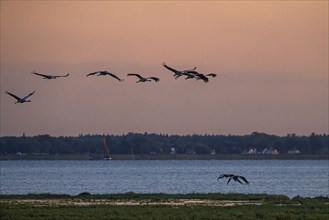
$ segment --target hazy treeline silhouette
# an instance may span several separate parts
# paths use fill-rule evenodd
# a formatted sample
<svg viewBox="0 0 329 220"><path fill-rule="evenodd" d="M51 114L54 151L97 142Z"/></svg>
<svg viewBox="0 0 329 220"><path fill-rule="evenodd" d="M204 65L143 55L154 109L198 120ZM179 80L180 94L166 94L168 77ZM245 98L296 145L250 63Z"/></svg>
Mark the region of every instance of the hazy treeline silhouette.
<svg viewBox="0 0 329 220"><path fill-rule="evenodd" d="M252 148L261 151L266 148L274 148L282 154L287 154L289 150L298 150L304 154L329 154L328 146L329 134L312 134L308 136L298 136L294 134L290 134L283 136L270 135L265 133L253 132L252 134L244 135L173 135L142 133L131 133L120 135L93 135L65 136L55 137L48 135L26 136L24 135L19 137L11 136L0 137L0 141L1 145L0 150L0 154L31 153L66 154L102 154L103 150L103 139L105 137L110 149L110 154L147 154L151 153L160 154L169 154L174 147L177 154L195 153L198 154L210 154L212 150L216 150L216 154L240 154L243 152L247 152Z"/></svg>

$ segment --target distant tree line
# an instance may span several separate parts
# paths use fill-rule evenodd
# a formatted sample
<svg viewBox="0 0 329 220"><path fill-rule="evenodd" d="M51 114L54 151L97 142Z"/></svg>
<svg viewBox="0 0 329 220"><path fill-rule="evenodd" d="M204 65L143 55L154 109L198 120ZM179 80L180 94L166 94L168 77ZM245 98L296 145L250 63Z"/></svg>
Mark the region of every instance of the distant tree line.
<svg viewBox="0 0 329 220"><path fill-rule="evenodd" d="M140 133L130 133L122 135L93 135L65 136L55 137L48 135L26 136L24 135L19 137L13 136L8 136L0 137L0 154L15 154L18 152L30 154L30 153L41 154L102 154L103 150L103 139L105 138L109 146L110 154L169 154L174 147L177 154L185 154L189 153L202 154L209 154L214 151L218 154L240 154L252 148L260 151L266 148L275 148L281 154L287 154L289 150L298 150L303 154L329 154L329 149L328 144L329 138L328 134L312 134L308 136L298 136L294 134L290 134L283 136L270 135L265 133L253 132L252 134L244 135L193 135L175 135Z"/></svg>

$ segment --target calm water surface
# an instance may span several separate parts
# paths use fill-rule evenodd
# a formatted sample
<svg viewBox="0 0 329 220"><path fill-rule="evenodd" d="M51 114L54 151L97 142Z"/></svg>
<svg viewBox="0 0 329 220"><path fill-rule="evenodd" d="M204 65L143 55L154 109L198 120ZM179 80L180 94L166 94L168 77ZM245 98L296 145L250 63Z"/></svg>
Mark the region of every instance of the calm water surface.
<svg viewBox="0 0 329 220"><path fill-rule="evenodd" d="M133 192L138 193L168 193L172 194L183 193L213 193L217 192L226 193L261 193L285 195L292 197L299 195L304 197L329 196L329 160L195 160L191 161L163 160L156 161L152 160L130 160L128 161L0 161L1 168L0 183L0 194L54 193L76 195L82 192L89 192L93 194L103 194ZM242 185L237 182L230 182L227 186L225 180L217 181L217 177L223 173L231 173L244 176L250 181L250 185Z"/></svg>

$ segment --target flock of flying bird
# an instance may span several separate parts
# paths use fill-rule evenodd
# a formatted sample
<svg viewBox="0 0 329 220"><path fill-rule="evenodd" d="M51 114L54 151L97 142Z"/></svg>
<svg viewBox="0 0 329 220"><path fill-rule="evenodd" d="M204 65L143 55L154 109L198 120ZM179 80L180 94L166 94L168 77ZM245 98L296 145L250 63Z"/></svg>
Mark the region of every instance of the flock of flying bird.
<svg viewBox="0 0 329 220"><path fill-rule="evenodd" d="M177 70L163 63L163 66L167 69L174 73L175 80L176 79L180 78L178 77L186 76L185 80L186 79L191 79L204 80L202 81L207 82L209 81L208 77L216 77L217 75L213 73L205 74L200 73L194 70L198 67L194 67L193 69L185 70ZM245 177L237 175L231 174L222 174L217 178L217 182L220 179L224 178L228 178L227 185L232 180L241 184L245 183L249 184L248 180ZM133 73L128 73L127 76L134 76L138 78L138 81L135 83L144 82L149 82L153 81L158 82L160 79L156 77L144 77L139 74ZM120 78L119 77L112 73L107 71L97 71L95 72L89 73L86 75L87 77L95 75L98 76L104 76L108 75L116 79L121 82L125 80ZM22 98L19 97L7 91L5 92L17 100L16 103L21 103L30 102L32 101L27 99L36 92L34 91L32 92L26 96ZM65 75L48 75L35 72L31 73L42 77L45 79L55 79L61 77L68 77L69 73Z"/></svg>
<svg viewBox="0 0 329 220"><path fill-rule="evenodd" d="M176 80L180 77L185 76L186 78L184 79L191 79L202 80L207 83L209 80L208 76L209 77L216 77L217 75L218 74L211 73L207 74L203 74L196 71L197 66L192 69L184 70L177 70L163 63L163 66L167 69L174 73L174 76ZM227 184L232 180L241 184L245 183L249 184L248 180L244 177L242 176L231 174L222 174L217 178L217 182L218 181L223 178L228 178ZM138 78L138 81L135 83L144 82L149 82L153 81L157 82L161 80L160 79L156 77L145 77L135 73L128 73L127 76L134 76ZM125 80L120 78L119 77L112 73L107 71L97 71L95 72L89 73L86 75L87 77L95 75L98 76L104 76L108 75L116 79L121 82ZM17 100L16 103L21 103L30 102L32 101L27 99L36 92L34 91L32 92L26 96L22 98L19 97L7 91L5 92ZM38 73L37 72L33 72L31 73L44 78L42 79L55 79L61 77L68 77L69 73L65 75L50 75Z"/></svg>
<svg viewBox="0 0 329 220"><path fill-rule="evenodd" d="M215 78L218 75L214 73L204 74L197 71L196 72L197 66L192 69L182 70L178 70L171 67L163 63L162 65L168 70L174 73L174 78L177 79L181 77L185 77L185 79L191 79L202 80L206 83L209 82L209 77ZM151 81L157 82L161 80L157 77L152 76L150 77L145 77L139 74L135 73L128 73L127 76L133 76L138 78L138 82L137 80L136 83L143 82L153 82ZM118 76L110 72L103 70L105 71L98 71L90 73L87 74L86 77L97 75L95 76L104 76L108 75L116 79L121 82L125 80L118 77ZM36 92L34 91L22 98L14 94L7 91L6 92L6 93L16 99L15 105L17 103L21 103L32 102L28 98ZM50 75L46 74L38 73L34 71L32 74L43 77L43 79L56 79L62 77L68 77L69 73L65 75Z"/></svg>

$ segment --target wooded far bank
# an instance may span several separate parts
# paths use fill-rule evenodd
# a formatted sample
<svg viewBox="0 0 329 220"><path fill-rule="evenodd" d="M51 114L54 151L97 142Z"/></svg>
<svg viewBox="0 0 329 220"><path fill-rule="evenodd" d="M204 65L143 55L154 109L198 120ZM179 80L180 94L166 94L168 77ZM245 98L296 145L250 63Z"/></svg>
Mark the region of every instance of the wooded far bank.
<svg viewBox="0 0 329 220"><path fill-rule="evenodd" d="M300 136L293 134L282 136L271 135L264 133L255 132L248 135L181 135L171 135L142 133L130 133L123 135L80 135L75 137L69 136L54 137L49 135L25 136L16 137L12 136L0 137L0 155L4 156L9 155L14 155L18 156L27 155L43 156L52 155L86 155L97 158L102 156L104 151L104 141L107 143L110 156L115 159L115 155L128 155L130 159L133 155L138 158L143 158L142 155L150 155L146 158L157 158L161 159L161 155L166 159L168 154L173 158L179 158L184 157L178 155L189 155L189 158L200 157L203 155L216 158L220 155L245 155L238 158L247 158L252 155L254 158L271 157L278 155L284 158L288 155L291 157L302 157L302 155L323 155L328 159L329 151L328 143L329 139L329 134L312 134L308 136Z"/></svg>

